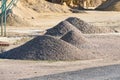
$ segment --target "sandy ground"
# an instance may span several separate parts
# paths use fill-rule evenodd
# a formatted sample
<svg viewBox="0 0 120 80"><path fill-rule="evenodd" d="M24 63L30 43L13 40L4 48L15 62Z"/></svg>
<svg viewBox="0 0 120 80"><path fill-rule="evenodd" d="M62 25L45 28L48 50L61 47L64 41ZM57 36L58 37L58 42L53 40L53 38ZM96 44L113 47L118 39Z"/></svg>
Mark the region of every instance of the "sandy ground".
<svg viewBox="0 0 120 80"><path fill-rule="evenodd" d="M108 70L105 67L105 71L102 72L103 74L101 74L101 68L100 70L99 67L102 66L106 66L111 67L108 65L119 65L120 63L119 59L120 57L119 55L120 51L119 44L120 46L119 40L120 42L120 34L118 33L110 33L106 34L90 34L92 35L86 34L85 36L90 39L90 41L94 42L96 44L101 44L102 46L106 44L108 44L102 48L99 49L105 53L99 55L102 56L102 59L93 60L81 61L76 61L66 62L68 61L62 62L40 61L30 61L10 60L6 60L0 59L0 80L15 80L27 78L31 78L39 76L42 76L39 78L34 79L37 80L119 80L118 77L119 79L120 75L116 72L113 71L120 67L114 67L114 66ZM33 22L31 24L35 26L31 27L33 26L19 26L21 27L15 26L9 26L7 27L7 31L12 34L9 35L9 37L1 37L0 40L9 42L12 44L13 44L23 38L23 36L26 36L33 35L32 38L34 35L38 35L41 34L47 29L55 25L61 21L69 17L78 17L88 22L98 26L105 26L117 28L118 31L120 28L120 12L110 12L92 11L88 11L84 13L75 13L77 14L67 13L61 14L57 13L51 14L53 13L41 13L38 17L34 19L26 18L29 22ZM101 78L99 79L99 77L95 78L96 75L94 75L96 72L97 71L98 76L102 76L104 73L106 76L105 78ZM87 68L94 68L89 70L88 70L84 72L84 69L86 69ZM83 73L87 75L80 78L80 74L81 76ZM94 71L96 71L94 73L90 73L92 69ZM63 76L64 72L69 72L64 76ZM115 76L117 77L116 79L113 79L111 78ZM9 49L13 48L13 45L9 47ZM114 55L107 55L108 54L112 54L115 53ZM51 75L51 79L47 76ZM98 67L97 70L93 67ZM94 74L90 77L89 79L90 74ZM109 79L111 75L114 75L110 78L112 79ZM72 73L70 71L76 71ZM56 74L55 76L53 75L52 77L52 74ZM19 35L21 36L17 37L15 37ZM44 77L44 75L49 75ZM63 74L59 74L59 73L63 73ZM110 74L108 73L112 73L114 74ZM68 76L72 76L72 78L70 77ZM19 46L21 44L20 42ZM82 70L83 70L83 71L79 71ZM92 77L93 75L93 79Z"/></svg>
<svg viewBox="0 0 120 80"><path fill-rule="evenodd" d="M81 61L65 62L51 62L47 61L49 62L45 61L44 62L42 61L23 61L7 60L0 60L0 79L3 80L15 80L19 79L28 78L34 77L47 75L60 73L64 72L73 71L81 70L86 68L95 67L109 65L119 64L120 63L119 61L111 62L107 62L101 59L97 60L85 61ZM65 80L64 78L63 80Z"/></svg>
<svg viewBox="0 0 120 80"><path fill-rule="evenodd" d="M23 80L119 80L120 78L120 65L118 64L113 64L115 65L110 65L106 66L96 67L83 69L81 70L82 69L79 70L66 72L57 74L42 76L37 77L26 79L20 79Z"/></svg>
<svg viewBox="0 0 120 80"><path fill-rule="evenodd" d="M10 26L7 28L9 33L9 30L17 30L15 29L21 30L23 31L27 29L28 30L38 30L42 31L44 30L52 27L55 26L55 25L63 20L64 20L69 17L76 17L81 18L81 19L94 25L101 26L116 27L117 29L120 24L119 22L120 20L120 12L114 12L110 11L112 12L106 11L82 11L79 13L41 13L33 19L30 18L32 17L25 17L25 21L26 20L33 26L19 26L21 27Z"/></svg>

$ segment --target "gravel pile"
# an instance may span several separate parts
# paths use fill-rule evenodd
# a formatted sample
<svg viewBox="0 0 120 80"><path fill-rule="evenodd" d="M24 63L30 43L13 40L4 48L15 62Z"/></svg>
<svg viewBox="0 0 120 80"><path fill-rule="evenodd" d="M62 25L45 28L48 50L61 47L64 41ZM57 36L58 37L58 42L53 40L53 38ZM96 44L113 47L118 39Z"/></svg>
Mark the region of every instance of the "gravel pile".
<svg viewBox="0 0 120 80"><path fill-rule="evenodd" d="M74 17L71 17L67 19L66 20L61 22L52 28L47 30L47 31L44 36L39 36L18 47L3 53L4 54L0 54L1 59L2 58L13 59L32 60L82 60L93 59L97 58L97 56L93 54L97 52L94 52L92 43L90 43L90 41L85 38L81 32L82 31L84 33L90 33L98 31L99 29L104 31L104 29L102 28L95 28L94 26L90 25L87 23L83 21L78 18Z"/></svg>
<svg viewBox="0 0 120 80"><path fill-rule="evenodd" d="M65 41L70 42L74 44L75 43L83 44L87 42L87 40L86 39L80 31L79 32L77 31L69 31L68 33L64 35L61 39Z"/></svg>
<svg viewBox="0 0 120 80"><path fill-rule="evenodd" d="M61 37L67 33L68 32L72 30L75 31L77 31L77 27L76 29L75 26L74 26L67 21L63 21L61 22L52 28L47 30L47 33L46 31L45 35L49 35L57 37Z"/></svg>
<svg viewBox="0 0 120 80"><path fill-rule="evenodd" d="M80 31L70 31L65 35L61 38L61 39L77 47L81 49L82 48L86 48L90 46L91 45L87 45L89 44L89 40L86 39Z"/></svg>
<svg viewBox="0 0 120 80"><path fill-rule="evenodd" d="M86 34L95 33L106 33L115 32L111 29L106 27L102 27L94 26L76 17L71 17L65 20L67 21L73 25L77 28L83 33L88 33Z"/></svg>
<svg viewBox="0 0 120 80"><path fill-rule="evenodd" d="M71 12L69 10L70 8L68 6L62 5L51 3L46 0L20 0L20 2L24 7L28 7L33 10L39 13L50 12L54 12L57 13L55 12L62 13L66 13Z"/></svg>
<svg viewBox="0 0 120 80"><path fill-rule="evenodd" d="M101 5L96 8L96 10L102 10L115 11L120 11L120 0L109 0L107 1Z"/></svg>
<svg viewBox="0 0 120 80"><path fill-rule="evenodd" d="M13 49L2 54L0 54L1 59L2 58L13 59L31 60L80 60L93 59L95 58L94 55L93 56L91 52L83 51L79 49L64 41L60 39L55 38L48 36L39 36L35 38L21 46Z"/></svg>

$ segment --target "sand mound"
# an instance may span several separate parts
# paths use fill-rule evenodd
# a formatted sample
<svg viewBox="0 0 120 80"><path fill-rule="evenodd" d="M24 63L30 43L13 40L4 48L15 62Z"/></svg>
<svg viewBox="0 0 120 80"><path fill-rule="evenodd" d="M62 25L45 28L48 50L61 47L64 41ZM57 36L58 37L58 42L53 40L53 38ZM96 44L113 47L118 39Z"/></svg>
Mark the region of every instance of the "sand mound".
<svg viewBox="0 0 120 80"><path fill-rule="evenodd" d="M17 26L21 25L28 26L30 25L29 22L28 22L22 18L21 18L18 16L12 13L8 15L7 18L7 25L12 26Z"/></svg>
<svg viewBox="0 0 120 80"><path fill-rule="evenodd" d="M15 6L13 6L13 8L9 10L11 12L8 12L7 20L7 24L11 26L21 26L19 27L24 26L33 26L34 23L32 22L31 24L31 19L32 21L34 17L35 19L38 15L38 13L31 9L27 7L23 6L24 5L20 2L23 0L21 0L17 2Z"/></svg>
<svg viewBox="0 0 120 80"><path fill-rule="evenodd" d="M53 3L48 2L45 0L22 0L19 2L21 2L23 6L28 7L34 10L34 11L41 12L39 13L44 12L60 12L64 13L65 12L71 12L69 10L70 8L66 6Z"/></svg>
<svg viewBox="0 0 120 80"><path fill-rule="evenodd" d="M120 0L109 0L107 1L101 5L96 8L96 10L103 10L116 11L120 11Z"/></svg>
<svg viewBox="0 0 120 80"><path fill-rule="evenodd" d="M37 19L39 19L37 18L41 15L38 13L49 13L47 12L52 13L67 13L72 12L68 9L70 9L69 7L62 5L51 3L44 0L19 0L12 9L13 14L12 18L11 16L8 16L9 19L12 19L12 21L8 21L8 25L21 26L35 26L37 25L33 23L35 22L32 20ZM27 24L28 23L30 24Z"/></svg>
<svg viewBox="0 0 120 80"><path fill-rule="evenodd" d="M91 59L96 58L91 54L93 53L83 51L69 44L62 40L58 39L48 36L39 36L35 38L25 44L21 46L6 52L1 55L0 56L0 57L10 59L23 59L30 60L28 59L35 60L72 60L87 59Z"/></svg>
<svg viewBox="0 0 120 80"><path fill-rule="evenodd" d="M50 29L48 29L46 33L45 34L45 35L49 35L57 37L61 37L68 32L72 30L77 31L77 28L76 28L71 24L67 21L63 21L61 22L54 27Z"/></svg>
<svg viewBox="0 0 120 80"><path fill-rule="evenodd" d="M77 28L83 33L89 33L87 34L92 33L106 33L113 32L113 30L109 28L103 27L97 27L87 23L87 22L84 21L76 17L71 17L65 20L69 22Z"/></svg>
<svg viewBox="0 0 120 80"><path fill-rule="evenodd" d="M21 0L21 2L30 4L31 5L38 3L39 0ZM41 0L43 1L45 0Z"/></svg>

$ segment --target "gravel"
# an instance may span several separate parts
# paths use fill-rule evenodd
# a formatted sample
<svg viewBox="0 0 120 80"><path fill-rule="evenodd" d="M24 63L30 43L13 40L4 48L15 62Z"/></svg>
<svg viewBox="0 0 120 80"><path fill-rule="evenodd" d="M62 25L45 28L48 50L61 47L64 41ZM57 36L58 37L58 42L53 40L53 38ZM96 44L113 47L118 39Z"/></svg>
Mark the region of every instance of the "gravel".
<svg viewBox="0 0 120 80"><path fill-rule="evenodd" d="M113 30L107 27L102 27L94 26L84 21L79 18L75 17L68 17L70 18L66 19L66 21L70 22L70 23L80 30L81 32L86 34L97 33L108 33L115 32Z"/></svg>
<svg viewBox="0 0 120 80"><path fill-rule="evenodd" d="M69 44L64 41L60 39L54 38L50 36L39 36L31 40L23 45L13 49L9 51L5 52L0 55L1 58L10 59L14 59L29 60L80 60L93 59L95 58L94 55L90 55L92 54L91 52L83 51L75 47L70 44Z"/></svg>
<svg viewBox="0 0 120 80"><path fill-rule="evenodd" d="M115 11L120 11L120 0L109 0L107 1L101 5L96 8L96 10L102 10Z"/></svg>
<svg viewBox="0 0 120 80"><path fill-rule="evenodd" d="M67 33L68 32L72 30L76 30L75 31L78 29L74 27L76 26L74 26L67 21L63 21L61 22L52 28L47 30L48 31L44 34L46 35L50 35L56 37L61 37Z"/></svg>

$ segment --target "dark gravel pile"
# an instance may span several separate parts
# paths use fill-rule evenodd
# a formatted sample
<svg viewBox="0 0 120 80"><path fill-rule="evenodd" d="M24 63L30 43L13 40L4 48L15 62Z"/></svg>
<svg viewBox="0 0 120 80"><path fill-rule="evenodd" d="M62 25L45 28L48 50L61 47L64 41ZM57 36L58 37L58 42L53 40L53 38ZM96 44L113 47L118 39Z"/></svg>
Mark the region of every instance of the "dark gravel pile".
<svg viewBox="0 0 120 80"><path fill-rule="evenodd" d="M13 49L9 51L5 52L4 53L0 55L1 58L10 59L15 59L30 60L80 60L88 59L92 59L96 58L92 55L91 55L92 53L91 52L83 51L79 49L64 41L63 40L54 38L50 36L39 36L33 39L21 46Z"/></svg>
<svg viewBox="0 0 120 80"><path fill-rule="evenodd" d="M61 38L61 39L77 47L81 49L82 48L86 49L90 47L91 46L93 45L91 44L90 44L89 40L86 39L80 31L70 31L65 35Z"/></svg>
<svg viewBox="0 0 120 80"><path fill-rule="evenodd" d="M67 21L73 25L77 28L83 33L88 33L86 34L95 33L106 33L113 32L113 30L109 28L105 27L101 27L95 26L92 25L87 23L87 22L84 21L79 18L75 17L71 17L65 20Z"/></svg>
<svg viewBox="0 0 120 80"><path fill-rule="evenodd" d="M68 33L64 35L61 39L72 44L80 45L86 43L87 41L85 37L84 39L84 37L80 31L79 32L77 31L69 31Z"/></svg>
<svg viewBox="0 0 120 80"><path fill-rule="evenodd" d="M71 24L67 21L63 21L61 22L52 28L47 30L48 31L44 34L46 35L50 35L56 37L61 37L68 32L72 30L76 30L76 28Z"/></svg>
<svg viewBox="0 0 120 80"><path fill-rule="evenodd" d="M120 11L120 0L109 0L107 1L96 8L96 10L102 10L115 11Z"/></svg>

